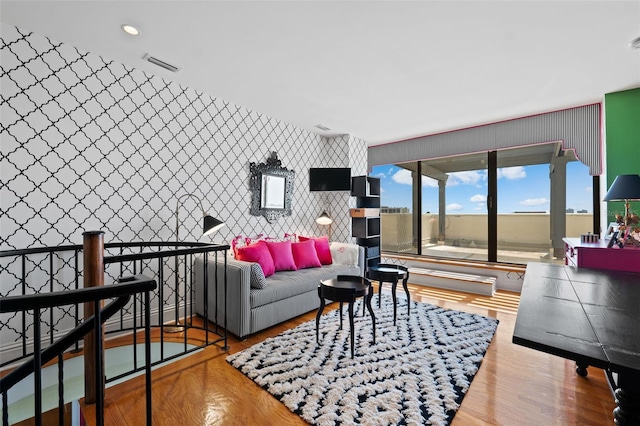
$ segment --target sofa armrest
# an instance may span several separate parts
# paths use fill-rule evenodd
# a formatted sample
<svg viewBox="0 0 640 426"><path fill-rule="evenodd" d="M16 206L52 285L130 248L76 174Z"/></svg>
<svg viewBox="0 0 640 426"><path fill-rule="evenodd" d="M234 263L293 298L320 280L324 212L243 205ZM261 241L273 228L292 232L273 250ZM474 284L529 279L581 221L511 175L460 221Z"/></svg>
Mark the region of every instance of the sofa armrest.
<svg viewBox="0 0 640 426"><path fill-rule="evenodd" d="M251 263L237 260L227 257L227 299L226 303L227 331L241 338L249 334L250 328L250 317ZM204 300L205 301L203 281L204 273L204 256L198 256L194 262L195 298L195 312L205 317L205 313L209 320L214 322L218 325L224 327L225 310L224 303L224 257L219 256L216 263L216 256L211 254L208 260L208 278L207 311L205 312ZM214 293L217 262L218 291Z"/></svg>
<svg viewBox="0 0 640 426"><path fill-rule="evenodd" d="M365 275L365 248L362 246L359 247L358 256L358 265L360 269L360 274L363 278Z"/></svg>

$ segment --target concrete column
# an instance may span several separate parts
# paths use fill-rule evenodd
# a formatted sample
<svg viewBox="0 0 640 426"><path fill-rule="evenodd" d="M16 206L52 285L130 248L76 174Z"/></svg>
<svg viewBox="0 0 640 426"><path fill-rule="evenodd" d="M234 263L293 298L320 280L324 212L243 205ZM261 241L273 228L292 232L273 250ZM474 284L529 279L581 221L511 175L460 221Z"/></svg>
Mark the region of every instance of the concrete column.
<svg viewBox="0 0 640 426"><path fill-rule="evenodd" d="M438 181L439 193L439 210L438 237L438 241L444 241L446 234L446 194L445 189L446 185L446 181L440 180Z"/></svg>
<svg viewBox="0 0 640 426"><path fill-rule="evenodd" d="M550 226L550 236L554 257L559 258L564 257L564 244L562 239L566 236L566 170L567 158L563 156L553 158L550 165Z"/></svg>
<svg viewBox="0 0 640 426"><path fill-rule="evenodd" d="M420 233L421 210L422 210L420 193L422 189L421 186L421 176L417 171L412 171L412 180L414 189L412 192L412 206L413 210L412 221L412 244L415 253L418 253L418 248L421 244Z"/></svg>

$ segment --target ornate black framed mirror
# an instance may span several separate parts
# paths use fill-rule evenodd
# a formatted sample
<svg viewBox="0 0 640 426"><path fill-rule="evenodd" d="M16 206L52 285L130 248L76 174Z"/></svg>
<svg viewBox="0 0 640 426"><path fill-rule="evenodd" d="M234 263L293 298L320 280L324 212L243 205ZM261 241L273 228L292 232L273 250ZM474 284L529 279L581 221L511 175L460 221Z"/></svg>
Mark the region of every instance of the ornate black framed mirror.
<svg viewBox="0 0 640 426"><path fill-rule="evenodd" d="M295 175L295 171L282 167L281 162L277 157L277 153L273 151L265 163L250 162L250 181L249 188L252 194L252 200L250 210L250 214L256 216L264 216L270 224L283 216L290 216L292 212L291 204Z"/></svg>

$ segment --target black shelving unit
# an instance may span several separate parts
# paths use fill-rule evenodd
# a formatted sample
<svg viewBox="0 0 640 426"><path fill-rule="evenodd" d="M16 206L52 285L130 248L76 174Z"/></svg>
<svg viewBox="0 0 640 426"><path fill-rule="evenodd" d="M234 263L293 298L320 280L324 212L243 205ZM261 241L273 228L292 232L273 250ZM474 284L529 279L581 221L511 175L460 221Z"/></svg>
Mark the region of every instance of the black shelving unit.
<svg viewBox="0 0 640 426"><path fill-rule="evenodd" d="M380 212L380 179L367 176L352 176L351 196L356 197L356 208L351 210L352 224L352 236L356 238L357 244L365 248L366 269L380 263L380 235L381 231Z"/></svg>

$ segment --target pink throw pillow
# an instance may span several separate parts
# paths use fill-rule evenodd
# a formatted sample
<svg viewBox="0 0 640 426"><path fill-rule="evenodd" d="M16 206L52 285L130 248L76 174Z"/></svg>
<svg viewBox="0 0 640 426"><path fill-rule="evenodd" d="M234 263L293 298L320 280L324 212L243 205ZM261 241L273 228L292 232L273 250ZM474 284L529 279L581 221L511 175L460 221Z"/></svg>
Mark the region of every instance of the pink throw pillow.
<svg viewBox="0 0 640 426"><path fill-rule="evenodd" d="M329 242L327 236L317 237L309 237L299 236L299 240L302 241L312 240L314 241L318 259L319 259L322 265L332 265L332 257L330 249Z"/></svg>
<svg viewBox="0 0 640 426"><path fill-rule="evenodd" d="M291 246L293 255L297 268L300 269L320 267L322 266L320 261L317 255L315 245L313 241L302 241L304 242L293 243Z"/></svg>
<svg viewBox="0 0 640 426"><path fill-rule="evenodd" d="M279 242L267 241L265 243L270 253L274 263L275 271L297 270L296 264L292 252L292 245L291 241L283 241Z"/></svg>
<svg viewBox="0 0 640 426"><path fill-rule="evenodd" d="M261 267L265 277L267 277L274 274L275 270L274 262L267 246L265 242L259 241L257 243L237 248L236 251L236 259L249 262L257 262Z"/></svg>

